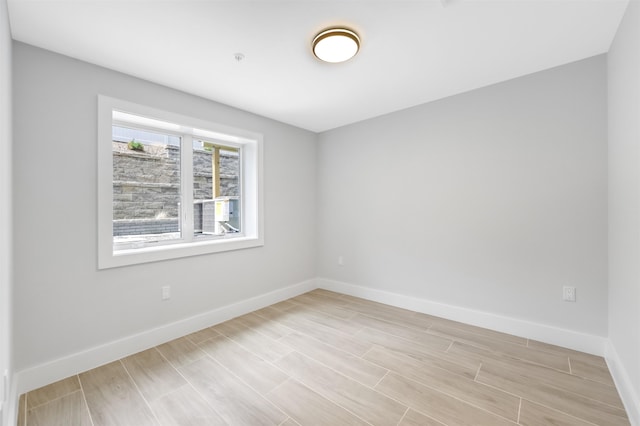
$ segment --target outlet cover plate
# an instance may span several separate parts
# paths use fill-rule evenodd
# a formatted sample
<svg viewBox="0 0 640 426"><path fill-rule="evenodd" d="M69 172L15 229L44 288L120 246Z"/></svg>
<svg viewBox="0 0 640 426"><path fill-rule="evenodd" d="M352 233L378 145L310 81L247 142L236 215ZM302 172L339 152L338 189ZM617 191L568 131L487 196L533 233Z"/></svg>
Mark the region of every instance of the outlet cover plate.
<svg viewBox="0 0 640 426"><path fill-rule="evenodd" d="M564 286L563 289L563 300L566 301L571 302L575 302L576 300L576 288L572 286Z"/></svg>

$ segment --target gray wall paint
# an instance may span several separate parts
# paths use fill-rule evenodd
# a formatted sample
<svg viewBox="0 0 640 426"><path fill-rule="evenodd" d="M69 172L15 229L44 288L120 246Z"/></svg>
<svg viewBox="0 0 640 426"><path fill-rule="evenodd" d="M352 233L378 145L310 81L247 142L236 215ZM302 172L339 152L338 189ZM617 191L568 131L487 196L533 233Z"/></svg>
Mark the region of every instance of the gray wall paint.
<svg viewBox="0 0 640 426"><path fill-rule="evenodd" d="M11 213L12 199L12 144L11 125L12 121L11 102L11 88L12 48L7 6L6 0L0 0L0 377L5 370L12 371L11 327L12 261L11 255L12 235ZM4 424L8 424L8 409L4 405L8 395L1 395L0 402Z"/></svg>
<svg viewBox="0 0 640 426"><path fill-rule="evenodd" d="M309 279L315 277L315 192L316 138L315 134L128 76L19 43L14 43L14 122L15 236L15 310L16 368L22 369L91 347ZM96 127L97 93L257 132L264 134L265 206L265 247L99 271L97 270L96 209ZM163 285L172 285L172 299L168 302L159 301Z"/></svg>
<svg viewBox="0 0 640 426"><path fill-rule="evenodd" d="M631 1L608 55L609 131L609 271L609 337L628 374L636 396L640 395L640 294L640 2Z"/></svg>
<svg viewBox="0 0 640 426"><path fill-rule="evenodd" d="M327 132L320 136L318 152L318 276L602 336L607 334L607 228L606 67L605 56L600 56ZM576 285L578 303L562 302L562 285ZM337 266L337 256L344 256L345 266Z"/></svg>

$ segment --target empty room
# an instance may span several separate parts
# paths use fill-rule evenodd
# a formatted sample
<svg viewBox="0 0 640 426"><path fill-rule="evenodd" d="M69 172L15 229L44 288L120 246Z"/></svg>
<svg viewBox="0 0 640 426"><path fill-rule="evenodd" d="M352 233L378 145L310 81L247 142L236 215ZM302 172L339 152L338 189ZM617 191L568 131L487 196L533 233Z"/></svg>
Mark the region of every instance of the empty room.
<svg viewBox="0 0 640 426"><path fill-rule="evenodd" d="M0 0L0 426L366 425L373 426L594 426L640 425L640 0Z"/></svg>

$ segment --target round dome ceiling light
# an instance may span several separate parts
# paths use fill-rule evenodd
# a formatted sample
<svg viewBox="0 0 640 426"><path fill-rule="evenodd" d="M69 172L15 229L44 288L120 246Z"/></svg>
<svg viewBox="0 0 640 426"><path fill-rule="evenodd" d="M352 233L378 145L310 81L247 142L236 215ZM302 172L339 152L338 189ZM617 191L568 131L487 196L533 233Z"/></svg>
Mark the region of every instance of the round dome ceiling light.
<svg viewBox="0 0 640 426"><path fill-rule="evenodd" d="M360 40L357 34L353 31L343 28L332 28L320 32L314 39L312 43L313 52L316 57L325 62L336 63L347 61L358 53L360 46Z"/></svg>

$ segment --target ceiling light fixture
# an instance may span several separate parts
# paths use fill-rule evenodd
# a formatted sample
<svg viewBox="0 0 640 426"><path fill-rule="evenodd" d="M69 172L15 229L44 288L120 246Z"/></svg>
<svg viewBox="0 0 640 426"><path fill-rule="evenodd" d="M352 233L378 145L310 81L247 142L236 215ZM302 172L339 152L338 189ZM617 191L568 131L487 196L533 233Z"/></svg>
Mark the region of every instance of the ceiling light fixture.
<svg viewBox="0 0 640 426"><path fill-rule="evenodd" d="M326 62L335 63L343 62L348 60L355 56L359 50L360 46L360 40L357 34L351 30L343 28L331 28L321 32L313 39L312 46L314 55L321 60Z"/></svg>

